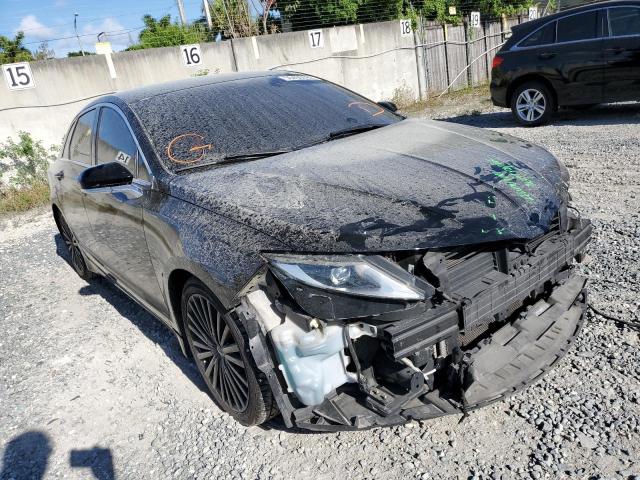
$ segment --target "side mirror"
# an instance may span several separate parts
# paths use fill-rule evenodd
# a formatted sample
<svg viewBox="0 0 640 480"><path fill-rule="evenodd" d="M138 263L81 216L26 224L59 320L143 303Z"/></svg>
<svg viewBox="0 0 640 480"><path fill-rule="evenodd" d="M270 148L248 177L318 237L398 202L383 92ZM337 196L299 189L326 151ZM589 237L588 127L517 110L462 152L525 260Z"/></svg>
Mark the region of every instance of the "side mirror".
<svg viewBox="0 0 640 480"><path fill-rule="evenodd" d="M393 112L397 112L398 108L396 104L394 102L388 101L381 101L377 103L384 108Z"/></svg>
<svg viewBox="0 0 640 480"><path fill-rule="evenodd" d="M112 162L88 168L82 172L79 178L79 182L82 189L86 190L95 188L120 186L132 184L133 179L133 175L125 166L118 162Z"/></svg>

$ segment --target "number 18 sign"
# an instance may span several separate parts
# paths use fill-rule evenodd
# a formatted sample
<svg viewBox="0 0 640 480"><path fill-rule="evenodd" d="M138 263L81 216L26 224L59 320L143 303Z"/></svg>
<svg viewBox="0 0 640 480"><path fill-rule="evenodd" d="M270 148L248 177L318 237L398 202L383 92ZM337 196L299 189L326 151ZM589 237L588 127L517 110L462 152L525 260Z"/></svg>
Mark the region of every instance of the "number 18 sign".
<svg viewBox="0 0 640 480"><path fill-rule="evenodd" d="M7 84L10 90L19 90L23 89L34 88L35 84L29 63L25 62L20 63L6 64L2 66L3 73Z"/></svg>

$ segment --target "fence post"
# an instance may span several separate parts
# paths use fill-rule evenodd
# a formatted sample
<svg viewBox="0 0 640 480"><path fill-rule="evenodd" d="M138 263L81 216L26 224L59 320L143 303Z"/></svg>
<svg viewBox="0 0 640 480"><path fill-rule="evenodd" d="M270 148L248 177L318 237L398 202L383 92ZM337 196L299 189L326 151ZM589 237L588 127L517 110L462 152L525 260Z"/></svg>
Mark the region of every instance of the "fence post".
<svg viewBox="0 0 640 480"><path fill-rule="evenodd" d="M501 19L502 17L501 28L501 42L504 42L505 40L506 33L507 29L507 19L506 14L503 13Z"/></svg>
<svg viewBox="0 0 640 480"><path fill-rule="evenodd" d="M488 37L487 26L490 25L486 22L482 24L482 30L484 39L483 43L484 47L483 51L486 52L488 51ZM486 74L485 76L486 80L490 80L491 72L491 64L490 55L487 53L485 56L485 70ZM489 32L492 30L489 26Z"/></svg>
<svg viewBox="0 0 640 480"><path fill-rule="evenodd" d="M473 79L472 70L470 64L472 58L470 50L471 48L471 38L468 18L466 16L463 20L464 33L465 45L466 65L467 69L467 81L468 87L473 87Z"/></svg>
<svg viewBox="0 0 640 480"><path fill-rule="evenodd" d="M420 101L425 100L428 94L427 77L426 77L424 61L424 48L420 45L424 43L423 39L424 27L423 29L422 17L418 17L416 21L416 26L420 29L414 29L414 44L417 78L418 82L419 98Z"/></svg>
<svg viewBox="0 0 640 480"><path fill-rule="evenodd" d="M444 42L445 60L446 81L446 85L449 85L450 81L449 66L448 43L448 32L447 25L446 21L443 25Z"/></svg>

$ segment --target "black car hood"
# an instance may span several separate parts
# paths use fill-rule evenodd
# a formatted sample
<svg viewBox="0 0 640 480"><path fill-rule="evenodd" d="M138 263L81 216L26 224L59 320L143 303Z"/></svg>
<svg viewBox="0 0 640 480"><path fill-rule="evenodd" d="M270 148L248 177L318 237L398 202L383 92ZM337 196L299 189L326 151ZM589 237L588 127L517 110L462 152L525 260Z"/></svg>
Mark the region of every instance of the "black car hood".
<svg viewBox="0 0 640 480"><path fill-rule="evenodd" d="M273 237L282 243L282 250L317 252L366 252L433 248L516 239L529 239L545 233L567 196L566 172L546 150L497 132L437 121L405 120L390 126L286 154L250 162L222 166L180 174L170 184L171 195L242 223Z"/></svg>

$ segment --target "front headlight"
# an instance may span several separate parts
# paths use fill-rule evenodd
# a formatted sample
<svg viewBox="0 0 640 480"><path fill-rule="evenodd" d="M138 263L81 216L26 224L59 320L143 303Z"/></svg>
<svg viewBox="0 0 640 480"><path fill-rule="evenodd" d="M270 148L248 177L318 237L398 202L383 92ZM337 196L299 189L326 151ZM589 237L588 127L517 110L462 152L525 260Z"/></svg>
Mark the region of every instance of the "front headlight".
<svg viewBox="0 0 640 480"><path fill-rule="evenodd" d="M313 316L326 319L351 318L375 315L405 309L409 305L423 300L433 294L433 286L421 281L395 264L379 256L347 255L301 255L271 254L266 256L274 273L301 307Z"/></svg>

